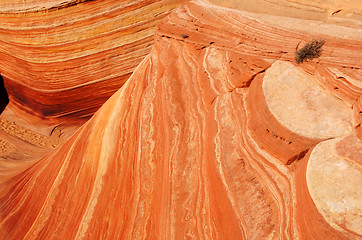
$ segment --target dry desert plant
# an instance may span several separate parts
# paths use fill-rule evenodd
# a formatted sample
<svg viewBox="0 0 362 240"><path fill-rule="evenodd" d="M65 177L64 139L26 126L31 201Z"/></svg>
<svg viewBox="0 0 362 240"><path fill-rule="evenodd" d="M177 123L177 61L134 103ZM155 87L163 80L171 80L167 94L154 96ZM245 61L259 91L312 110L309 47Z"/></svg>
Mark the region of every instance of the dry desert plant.
<svg viewBox="0 0 362 240"><path fill-rule="evenodd" d="M296 54L295 59L297 63L302 63L305 61L320 57L322 52L322 46L323 46L325 42L326 41L322 39L318 40L314 39L312 41L308 43L300 49L296 51Z"/></svg>

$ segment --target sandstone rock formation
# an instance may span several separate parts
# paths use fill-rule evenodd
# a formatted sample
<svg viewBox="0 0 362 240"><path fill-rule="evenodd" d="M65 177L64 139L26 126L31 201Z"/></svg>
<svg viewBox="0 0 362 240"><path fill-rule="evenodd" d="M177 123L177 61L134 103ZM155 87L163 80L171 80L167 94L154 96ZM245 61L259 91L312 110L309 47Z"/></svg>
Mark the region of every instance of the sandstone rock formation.
<svg viewBox="0 0 362 240"><path fill-rule="evenodd" d="M150 51L153 44L153 35L159 22L173 9L182 4L185 0L139 1L83 1L4 0L0 2L0 73L4 78L6 89L10 96L10 102L0 117L0 183L7 177L17 173L46 155L66 139L94 113L114 92L118 90L129 77L135 68ZM8 100L0 81L0 114Z"/></svg>
<svg viewBox="0 0 362 240"><path fill-rule="evenodd" d="M236 11L213 5L203 1L192 1L172 13L159 25L151 53L142 61L127 82L66 142L19 174L6 178L0 185L0 235L7 239L279 239L362 239L361 195L358 184L361 180L361 93L361 67L362 48L359 41L350 35L338 38L334 33L315 35L274 26ZM314 38L326 39L321 58L298 65L293 62L296 47Z"/></svg>
<svg viewBox="0 0 362 240"><path fill-rule="evenodd" d="M12 101L15 106L32 114L58 122L62 122L65 118L88 117L94 113L114 92L118 90L129 77L134 69L150 51L156 26L170 11L186 1L180 0L145 1L120 1L116 0L106 1L70 0L42 1L5 0L0 2L0 72L5 80L5 84Z"/></svg>
<svg viewBox="0 0 362 240"><path fill-rule="evenodd" d="M247 0L230 0L226 1L220 0L210 0L210 2L227 7L250 12L266 14L271 16L299 18L306 20L315 20L352 27L361 27L362 13L362 2L358 0L333 0L325 1L305 0L301 1L285 0L255 0L251 2ZM291 24L286 22L283 24Z"/></svg>

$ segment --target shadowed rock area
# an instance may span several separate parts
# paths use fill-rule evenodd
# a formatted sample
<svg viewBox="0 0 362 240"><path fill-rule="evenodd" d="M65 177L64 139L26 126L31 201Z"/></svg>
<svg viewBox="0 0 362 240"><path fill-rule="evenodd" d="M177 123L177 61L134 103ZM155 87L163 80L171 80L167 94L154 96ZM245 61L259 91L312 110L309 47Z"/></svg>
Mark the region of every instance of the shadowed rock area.
<svg viewBox="0 0 362 240"><path fill-rule="evenodd" d="M319 27L327 30L322 34L279 26L242 12L195 0L176 9L159 24L154 35L154 44L148 55L143 59L123 86L105 102L97 112L62 143L43 157L18 166L16 161L1 161L0 190L0 235L7 239L254 239L300 239L333 240L362 239L362 197L360 189L362 156L361 119L362 101L361 68L362 48L354 33L357 29L347 27L344 37L337 36L332 25L318 22ZM322 56L300 64L294 63L296 49L307 41L325 38ZM52 148L51 140L43 135L34 135ZM13 130L11 123L3 121L6 130ZM307 23L302 19L294 19L299 26ZM62 134L56 126L50 133Z"/></svg>
<svg viewBox="0 0 362 240"><path fill-rule="evenodd" d="M4 110L7 105L8 105L9 101L8 93L7 93L2 76L0 74L0 115Z"/></svg>

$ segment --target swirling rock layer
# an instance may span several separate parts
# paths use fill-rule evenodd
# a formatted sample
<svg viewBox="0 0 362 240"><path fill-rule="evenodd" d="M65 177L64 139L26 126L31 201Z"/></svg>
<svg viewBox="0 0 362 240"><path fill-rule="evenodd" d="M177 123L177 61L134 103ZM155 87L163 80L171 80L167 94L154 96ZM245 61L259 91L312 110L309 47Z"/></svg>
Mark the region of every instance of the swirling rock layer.
<svg viewBox="0 0 362 240"><path fill-rule="evenodd" d="M239 12L196 1L187 4L169 15L156 32L154 46L150 54L143 60L123 87L118 91L65 143L21 173L0 183L0 235L8 239L276 239L361 239L360 195L351 194L359 187L354 184L361 176L360 140L357 136L360 102L362 90L360 82L362 49L356 40L340 39L324 34L326 41L322 58L299 65L293 65L295 48L300 42L319 37L268 25L243 15ZM323 194L324 186L330 181L334 183L350 172L355 181L345 181L343 195L336 199L335 208L327 208L343 186L341 182L331 187L329 195ZM349 170L337 176L329 176L327 169L334 169L340 163ZM306 112L306 119L292 121L296 108ZM284 110L279 108L293 92L295 97ZM318 185L317 174L322 174L323 184ZM326 155L330 156L327 162L322 161ZM335 103L337 111L329 105ZM303 121L312 122L307 126Z"/></svg>
<svg viewBox="0 0 362 240"><path fill-rule="evenodd" d="M184 2L181 0L141 1L61 1L6 1L0 2L0 71L5 80L5 84L12 101L19 108L37 116L55 121L61 122L68 118L89 117L116 91L121 87L141 60L149 53L153 43L153 36L156 26L170 11Z"/></svg>

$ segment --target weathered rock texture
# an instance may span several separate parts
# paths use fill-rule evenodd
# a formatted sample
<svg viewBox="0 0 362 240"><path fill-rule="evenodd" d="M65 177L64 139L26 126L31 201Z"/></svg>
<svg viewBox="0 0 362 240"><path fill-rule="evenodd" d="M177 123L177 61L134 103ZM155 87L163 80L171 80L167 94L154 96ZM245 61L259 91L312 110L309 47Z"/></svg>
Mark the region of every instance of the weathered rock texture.
<svg viewBox="0 0 362 240"><path fill-rule="evenodd" d="M10 96L10 103L0 117L0 183L7 177L17 173L47 154L66 139L96 111L108 98L124 84L135 68L150 51L154 40L153 35L159 22L173 9L182 4L184 0L122 1L53 1L35 0L31 1L15 0L2 0L0 4L0 74L5 78L5 86ZM7 96L1 87L0 80L0 114L8 101Z"/></svg>
<svg viewBox="0 0 362 240"><path fill-rule="evenodd" d="M63 1L48 1L40 0L32 1L6 0L0 2L0 72L4 78L6 87L15 106L32 114L55 121L60 118L59 123L67 118L88 117L96 111L110 96L122 86L142 59L149 53L153 43L153 34L158 23L167 15L169 11L182 4L184 0L120 1L116 0L106 1L71 0Z"/></svg>
<svg viewBox="0 0 362 240"><path fill-rule="evenodd" d="M176 10L160 25L155 37L155 44L150 54L143 60L123 87L118 91L65 143L21 173L0 183L0 235L8 239L319 239L362 239L361 196L358 184L361 180L361 140L358 136L361 123L361 65L362 49L359 40L337 38L333 35L310 35L269 25L235 11L195 0ZM321 58L298 65L293 64L296 46L312 39L323 37L326 41Z"/></svg>
<svg viewBox="0 0 362 240"><path fill-rule="evenodd" d="M226 1L220 0L210 0L210 2L227 7L250 12L259 13L281 17L282 16L287 17L300 18L306 20L315 20L352 27L361 27L362 13L362 2L358 0L330 0L326 1L316 0L304 0L300 1L286 0L256 0L252 1L244 0L230 0Z"/></svg>

